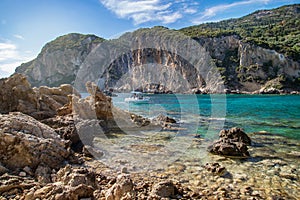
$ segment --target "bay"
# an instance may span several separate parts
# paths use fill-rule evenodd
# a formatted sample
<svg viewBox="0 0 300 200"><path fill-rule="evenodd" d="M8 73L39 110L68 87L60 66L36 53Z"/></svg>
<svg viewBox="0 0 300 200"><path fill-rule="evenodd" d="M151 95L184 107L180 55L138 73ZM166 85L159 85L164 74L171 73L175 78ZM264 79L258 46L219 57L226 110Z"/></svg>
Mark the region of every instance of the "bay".
<svg viewBox="0 0 300 200"><path fill-rule="evenodd" d="M150 104L129 104L124 102L124 98L131 94L120 93L117 97L113 97L113 101L114 105L122 109L147 117L152 118L162 114L174 118L182 124L191 133L209 137L217 134L220 129L225 128L230 128L236 126L243 128L247 133L264 131L273 134L279 135L290 138L300 140L300 95L228 95L223 94L203 95L173 94L160 94L148 95L151 99Z"/></svg>

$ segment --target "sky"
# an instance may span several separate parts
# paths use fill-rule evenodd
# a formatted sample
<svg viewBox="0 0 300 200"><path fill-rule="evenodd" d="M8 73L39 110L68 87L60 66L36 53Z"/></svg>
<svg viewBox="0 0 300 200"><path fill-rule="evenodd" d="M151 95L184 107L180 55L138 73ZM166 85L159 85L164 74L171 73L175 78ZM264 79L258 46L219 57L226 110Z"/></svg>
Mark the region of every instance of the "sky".
<svg viewBox="0 0 300 200"><path fill-rule="evenodd" d="M70 33L94 34L107 39L118 37L123 33L145 27L161 26L165 26L172 29L176 29L208 22L220 21L225 19L242 17L257 10L266 9L270 9L291 4L300 3L300 0L215 0L211 1L207 0L0 0L0 78L8 76L14 72L15 68L22 63L30 61L36 57L44 45L59 36Z"/></svg>

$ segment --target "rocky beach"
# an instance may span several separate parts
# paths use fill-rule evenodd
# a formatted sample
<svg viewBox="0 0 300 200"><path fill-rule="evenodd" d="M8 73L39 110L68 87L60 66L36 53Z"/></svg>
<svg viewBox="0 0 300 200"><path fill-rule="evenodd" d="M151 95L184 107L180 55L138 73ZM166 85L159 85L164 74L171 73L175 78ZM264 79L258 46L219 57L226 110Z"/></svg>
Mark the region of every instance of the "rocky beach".
<svg viewBox="0 0 300 200"><path fill-rule="evenodd" d="M300 150L299 141L269 134L265 132L251 133L246 134L241 128L232 128L228 130L222 130L219 134L219 139L213 143L200 137L192 137L192 142L181 156L159 168L137 170L127 161L116 156L113 160L115 165L99 160L105 154L97 146L106 145L123 138L131 140L131 136L126 135L126 128L134 131L145 130L164 130L160 134L156 134L148 141L129 145L124 143L120 145L120 149L126 149L131 152L139 152L135 155L154 155L162 149L176 128L176 121L162 115L155 120L150 120L119 109L114 107L110 97L105 96L96 85L90 82L85 85L90 95L83 99L71 86L66 84L52 88L42 86L34 89L23 75L17 74L10 77L0 80L1 105L0 126L0 199L54 199L58 200L75 199L210 199L299 199L300 157ZM142 162L142 158L136 157L135 160Z"/></svg>

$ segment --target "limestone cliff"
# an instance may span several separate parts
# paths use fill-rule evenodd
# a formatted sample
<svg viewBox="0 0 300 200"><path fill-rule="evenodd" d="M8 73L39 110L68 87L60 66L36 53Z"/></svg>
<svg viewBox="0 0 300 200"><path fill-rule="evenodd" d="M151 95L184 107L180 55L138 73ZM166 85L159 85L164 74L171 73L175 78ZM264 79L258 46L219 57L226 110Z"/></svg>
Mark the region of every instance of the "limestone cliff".
<svg viewBox="0 0 300 200"><path fill-rule="evenodd" d="M250 92L258 91L262 89L274 88L280 91L282 90L288 92L295 90L299 91L300 87L299 81L300 73L300 63L291 59L280 53L274 50L268 49L252 44L243 42L237 35L233 35L229 36L224 36L211 38L207 37L200 37L195 39L207 49L214 60L221 75L225 83L227 89Z"/></svg>
<svg viewBox="0 0 300 200"><path fill-rule="evenodd" d="M46 85L51 86L57 86L63 83L72 83L79 91L84 91L86 82L90 81L98 83L101 89L113 88L119 91L129 91L135 89L151 92L163 93L168 92L190 93L194 92L198 93L241 92L271 93L300 92L300 80L299 41L299 29L294 27L300 25L292 16L298 16L300 12L300 5L293 5L267 11L259 11L239 19L223 21L221 22L190 27L177 31L162 27L147 28L124 34L120 38L112 40L105 40L93 35L70 34L60 37L46 45L36 59L17 68L16 72L26 75L30 83L34 86ZM261 37L254 35L260 30ZM277 29L286 29L279 33ZM252 34L250 29L256 30ZM265 37L266 43L262 42Z"/></svg>
<svg viewBox="0 0 300 200"><path fill-rule="evenodd" d="M76 77L76 73L82 63L86 57L95 46L105 40L94 35L84 35L75 33L71 33L60 37L46 44L42 49L37 58L27 63L23 64L16 69L16 73L21 73L26 75L28 79L32 86L43 86L41 85L56 87L62 84L67 83L72 83Z"/></svg>

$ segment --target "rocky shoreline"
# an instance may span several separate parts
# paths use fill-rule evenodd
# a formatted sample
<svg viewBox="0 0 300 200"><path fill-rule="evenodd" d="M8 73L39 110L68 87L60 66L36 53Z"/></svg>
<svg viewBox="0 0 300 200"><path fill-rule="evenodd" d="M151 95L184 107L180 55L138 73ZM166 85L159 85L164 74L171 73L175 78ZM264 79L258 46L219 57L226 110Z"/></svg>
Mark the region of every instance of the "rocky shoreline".
<svg viewBox="0 0 300 200"><path fill-rule="evenodd" d="M186 149L186 155L178 158L161 169L155 169L140 171L129 171L127 165L120 163L121 169L101 162L96 158L104 154L93 146L93 139L102 137L113 138L126 134L127 129L133 131L143 129L151 129L159 127L164 130L174 132L176 121L164 116L160 116L153 121L114 108L110 97L106 97L93 83L87 83L87 90L92 95L82 100L79 94L69 85L65 85L55 88L41 87L32 89L24 76L17 74L9 78L0 80L1 91L0 140L0 199L53 199L57 200L74 199L104 199L108 200L119 199L295 199L299 198L300 159L300 149L299 142L263 133L251 134L247 136L242 129L236 128L221 131L219 140L215 141L209 149L211 153L207 153L207 144L211 141L206 141L201 138L194 138L190 147ZM156 135L157 145L131 146L151 155L169 138ZM95 132L93 124L100 129L101 135L85 134ZM199 158L199 152L206 152L204 157Z"/></svg>

